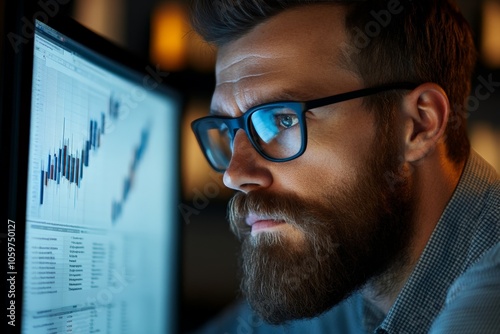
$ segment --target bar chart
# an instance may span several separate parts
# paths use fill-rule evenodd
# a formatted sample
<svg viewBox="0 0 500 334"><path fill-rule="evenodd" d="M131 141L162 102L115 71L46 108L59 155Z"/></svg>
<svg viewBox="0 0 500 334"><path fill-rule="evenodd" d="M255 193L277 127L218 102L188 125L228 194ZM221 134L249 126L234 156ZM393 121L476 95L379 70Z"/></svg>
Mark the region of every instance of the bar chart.
<svg viewBox="0 0 500 334"><path fill-rule="evenodd" d="M32 218L49 222L77 225L113 226L121 217L137 176L137 172L146 153L151 133L151 122L146 115L130 112L135 104L125 102L130 94L127 90L111 90L69 70L58 63L45 59L44 66L35 66L33 88L34 94L32 124L34 137L30 144L31 158L30 178L37 181L31 182L29 211Z"/></svg>
<svg viewBox="0 0 500 334"><path fill-rule="evenodd" d="M84 167L89 167L89 161L90 151L99 149L101 141L101 137L104 133L105 116L102 112L101 125L95 120L91 120L89 126L89 138L80 147L75 153L71 153L70 140L65 137L65 126L62 130L62 146L54 151L58 153L48 154L47 161L47 169L41 170L40 195L40 205L43 205L43 200L44 188L49 186L49 181L58 185L65 181L79 187L83 179ZM44 165L43 159L40 165Z"/></svg>

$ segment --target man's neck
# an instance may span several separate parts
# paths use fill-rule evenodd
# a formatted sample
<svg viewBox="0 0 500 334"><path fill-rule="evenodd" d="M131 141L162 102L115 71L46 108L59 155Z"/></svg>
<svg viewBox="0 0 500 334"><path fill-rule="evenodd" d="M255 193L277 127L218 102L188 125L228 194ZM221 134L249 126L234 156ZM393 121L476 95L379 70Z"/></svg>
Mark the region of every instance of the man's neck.
<svg viewBox="0 0 500 334"><path fill-rule="evenodd" d="M447 159L445 153L437 150L416 166L412 166L412 172L410 176L414 185L415 211L412 221L414 229L411 243L405 255L400 256L387 271L369 281L362 291L364 297L386 314L390 310L415 267L424 250L460 179L465 163L458 165L454 164Z"/></svg>
<svg viewBox="0 0 500 334"><path fill-rule="evenodd" d="M363 296L385 314L389 311L403 287L416 265L416 261L413 256L407 255L399 257L392 266L382 274L375 277L366 284L362 291Z"/></svg>

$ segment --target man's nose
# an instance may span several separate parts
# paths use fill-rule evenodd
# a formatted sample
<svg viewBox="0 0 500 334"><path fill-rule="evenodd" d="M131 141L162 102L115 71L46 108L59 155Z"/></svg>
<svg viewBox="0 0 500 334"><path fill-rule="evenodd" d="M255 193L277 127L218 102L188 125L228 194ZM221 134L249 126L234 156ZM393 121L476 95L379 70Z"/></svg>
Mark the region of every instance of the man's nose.
<svg viewBox="0 0 500 334"><path fill-rule="evenodd" d="M224 174L223 181L226 186L232 189L244 192L245 193L264 187L269 187L272 183L272 174L266 166L269 162L258 153L251 143L243 130L238 130L235 136L233 144L233 154L229 165Z"/></svg>

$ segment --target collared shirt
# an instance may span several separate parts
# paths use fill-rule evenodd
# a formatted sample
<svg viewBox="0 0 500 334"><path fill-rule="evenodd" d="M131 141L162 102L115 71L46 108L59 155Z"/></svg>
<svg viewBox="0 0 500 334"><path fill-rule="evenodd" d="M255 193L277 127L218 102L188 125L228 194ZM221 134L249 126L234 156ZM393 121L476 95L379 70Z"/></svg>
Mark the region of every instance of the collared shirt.
<svg viewBox="0 0 500 334"><path fill-rule="evenodd" d="M383 313L363 298L360 293L353 294L350 298L318 317L311 319L294 321L284 326L270 326L253 314L246 303L241 303L201 330L200 333L234 334L239 333L319 333L346 334L350 333L403 334L427 333L432 329L432 333L500 333L500 274L500 179L496 171L473 151L466 164L460 180L431 237L414 269L387 315ZM488 296L483 303L473 296ZM462 325L457 328L457 323Z"/></svg>
<svg viewBox="0 0 500 334"><path fill-rule="evenodd" d="M446 334L450 333L471 334L500 334L500 244L495 247L486 254L470 269L453 284L449 291L444 309L434 322L430 331L431 334Z"/></svg>

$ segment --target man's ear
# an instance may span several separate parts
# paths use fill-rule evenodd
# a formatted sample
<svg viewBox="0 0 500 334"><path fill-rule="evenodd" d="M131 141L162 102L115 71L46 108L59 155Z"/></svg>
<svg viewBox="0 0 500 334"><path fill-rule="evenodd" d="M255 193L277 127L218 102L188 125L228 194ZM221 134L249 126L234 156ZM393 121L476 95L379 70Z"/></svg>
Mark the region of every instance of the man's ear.
<svg viewBox="0 0 500 334"><path fill-rule="evenodd" d="M403 103L403 114L405 154L405 161L412 162L416 162L428 155L435 149L439 141L443 138L448 121L450 110L449 101L447 95L441 87L434 83L426 83L419 86L406 96Z"/></svg>

